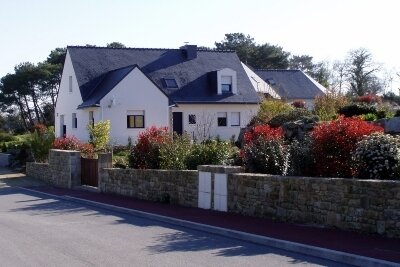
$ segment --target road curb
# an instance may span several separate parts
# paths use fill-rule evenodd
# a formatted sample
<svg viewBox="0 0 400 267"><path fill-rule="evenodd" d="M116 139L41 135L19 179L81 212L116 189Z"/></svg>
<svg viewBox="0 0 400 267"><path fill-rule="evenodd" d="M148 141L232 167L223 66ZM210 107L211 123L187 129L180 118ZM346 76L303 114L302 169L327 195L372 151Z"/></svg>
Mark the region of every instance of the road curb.
<svg viewBox="0 0 400 267"><path fill-rule="evenodd" d="M60 196L22 187L16 187L21 189L49 196L53 198L61 199L81 204L84 204L109 210L128 214L144 218L180 226L209 233L216 234L222 236L272 247L306 255L325 259L347 264L366 267L392 267L399 266L398 263L347 253L303 244L289 241L272 238L248 233L224 228L189 221L137 210L89 200L66 195Z"/></svg>

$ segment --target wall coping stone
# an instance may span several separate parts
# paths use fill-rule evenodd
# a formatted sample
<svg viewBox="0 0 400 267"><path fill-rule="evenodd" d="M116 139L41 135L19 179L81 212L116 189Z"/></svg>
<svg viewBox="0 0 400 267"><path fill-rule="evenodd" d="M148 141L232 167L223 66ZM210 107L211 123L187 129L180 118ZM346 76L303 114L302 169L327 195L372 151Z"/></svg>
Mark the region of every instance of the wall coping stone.
<svg viewBox="0 0 400 267"><path fill-rule="evenodd" d="M72 154L70 153L75 153L79 152L80 154L80 151L74 150L69 150L55 149L50 149L50 151L58 152L63 153L67 153Z"/></svg>
<svg viewBox="0 0 400 267"><path fill-rule="evenodd" d="M365 184L384 184L396 186L400 186L400 180L388 180L366 179L350 178L318 177L296 176L286 176L266 174L254 173L233 173L233 177L238 176L264 177L268 177L269 178L285 180L300 179L312 181L317 181L323 183L337 182L338 181L349 184L351 184L355 182Z"/></svg>
<svg viewBox="0 0 400 267"><path fill-rule="evenodd" d="M197 168L198 171L206 172L219 173L229 174L232 173L240 173L244 172L244 168L240 166L235 166L217 165L199 165Z"/></svg>
<svg viewBox="0 0 400 267"><path fill-rule="evenodd" d="M125 168L126 169L120 168L103 168L103 170L113 170L130 171L140 171L147 172L145 171L152 172L175 172L192 173L196 173L199 171L195 170L178 170L160 169L143 169Z"/></svg>

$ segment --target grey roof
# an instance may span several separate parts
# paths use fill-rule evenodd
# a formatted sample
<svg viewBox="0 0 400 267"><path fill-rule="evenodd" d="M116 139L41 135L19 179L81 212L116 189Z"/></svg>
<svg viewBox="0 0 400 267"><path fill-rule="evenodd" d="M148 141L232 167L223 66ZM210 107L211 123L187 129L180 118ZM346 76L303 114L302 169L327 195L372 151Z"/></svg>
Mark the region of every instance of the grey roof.
<svg viewBox="0 0 400 267"><path fill-rule="evenodd" d="M136 66L158 87L169 97L170 102L181 103L259 103L259 98L243 68L239 59L234 51L197 50L197 57L188 61L180 49L154 49L132 48L114 48L92 47L69 46L68 49L76 75L83 101L80 107L93 106L98 105L100 100L121 80ZM212 82L214 72L224 68L236 70L238 94L229 94L217 95L215 82ZM165 87L164 78L175 78L179 88L170 89Z"/></svg>
<svg viewBox="0 0 400 267"><path fill-rule="evenodd" d="M265 81L270 84L281 97L281 98L296 99L314 99L316 96L324 94L325 88L313 79L300 70L292 70L270 69L263 69L259 70L255 70L255 73Z"/></svg>

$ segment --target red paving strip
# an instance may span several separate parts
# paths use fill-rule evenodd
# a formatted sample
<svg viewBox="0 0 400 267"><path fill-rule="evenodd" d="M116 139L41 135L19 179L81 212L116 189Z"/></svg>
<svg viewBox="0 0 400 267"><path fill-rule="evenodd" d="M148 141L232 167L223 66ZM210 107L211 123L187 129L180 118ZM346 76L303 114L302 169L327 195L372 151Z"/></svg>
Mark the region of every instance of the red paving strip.
<svg viewBox="0 0 400 267"><path fill-rule="evenodd" d="M340 251L400 263L400 239L391 238L387 238L375 235L368 235L345 231L337 229L329 229L279 222L267 219L257 218L235 214L207 210L196 208L190 208L136 199L114 195L83 191L44 187L35 187L34 189L40 191L60 196L65 195L137 210L204 224L231 229L254 234L284 240Z"/></svg>

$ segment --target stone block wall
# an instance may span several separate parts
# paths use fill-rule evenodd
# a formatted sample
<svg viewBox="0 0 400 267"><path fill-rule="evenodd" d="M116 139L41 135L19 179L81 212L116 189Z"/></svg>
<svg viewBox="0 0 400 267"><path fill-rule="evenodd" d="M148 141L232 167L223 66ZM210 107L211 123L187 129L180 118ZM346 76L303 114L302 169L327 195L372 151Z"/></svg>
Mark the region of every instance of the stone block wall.
<svg viewBox="0 0 400 267"><path fill-rule="evenodd" d="M11 158L11 154L4 153L0 153L0 167L8 167L10 164Z"/></svg>
<svg viewBox="0 0 400 267"><path fill-rule="evenodd" d="M26 165L26 171L27 175L31 177L46 182L44 183L53 184L53 176L50 167L51 166L47 163L43 163L27 162Z"/></svg>
<svg viewBox="0 0 400 267"><path fill-rule="evenodd" d="M76 186L81 184L80 169L80 151L71 151L51 149L49 153L49 163L40 163L28 162L26 172L28 176L41 180L58 187L69 188Z"/></svg>
<svg viewBox="0 0 400 267"><path fill-rule="evenodd" d="M228 211L252 216L273 218L286 221L320 225L369 233L376 233L392 237L400 237L400 181L386 181L330 178L288 177L258 174L229 174L228 179Z"/></svg>
<svg viewBox="0 0 400 267"><path fill-rule="evenodd" d="M178 171L172 170L149 170L127 169L119 169L105 168L100 171L99 184L100 192L116 194L147 200L155 201L168 202L189 207L197 207L198 195L198 172L191 170Z"/></svg>

